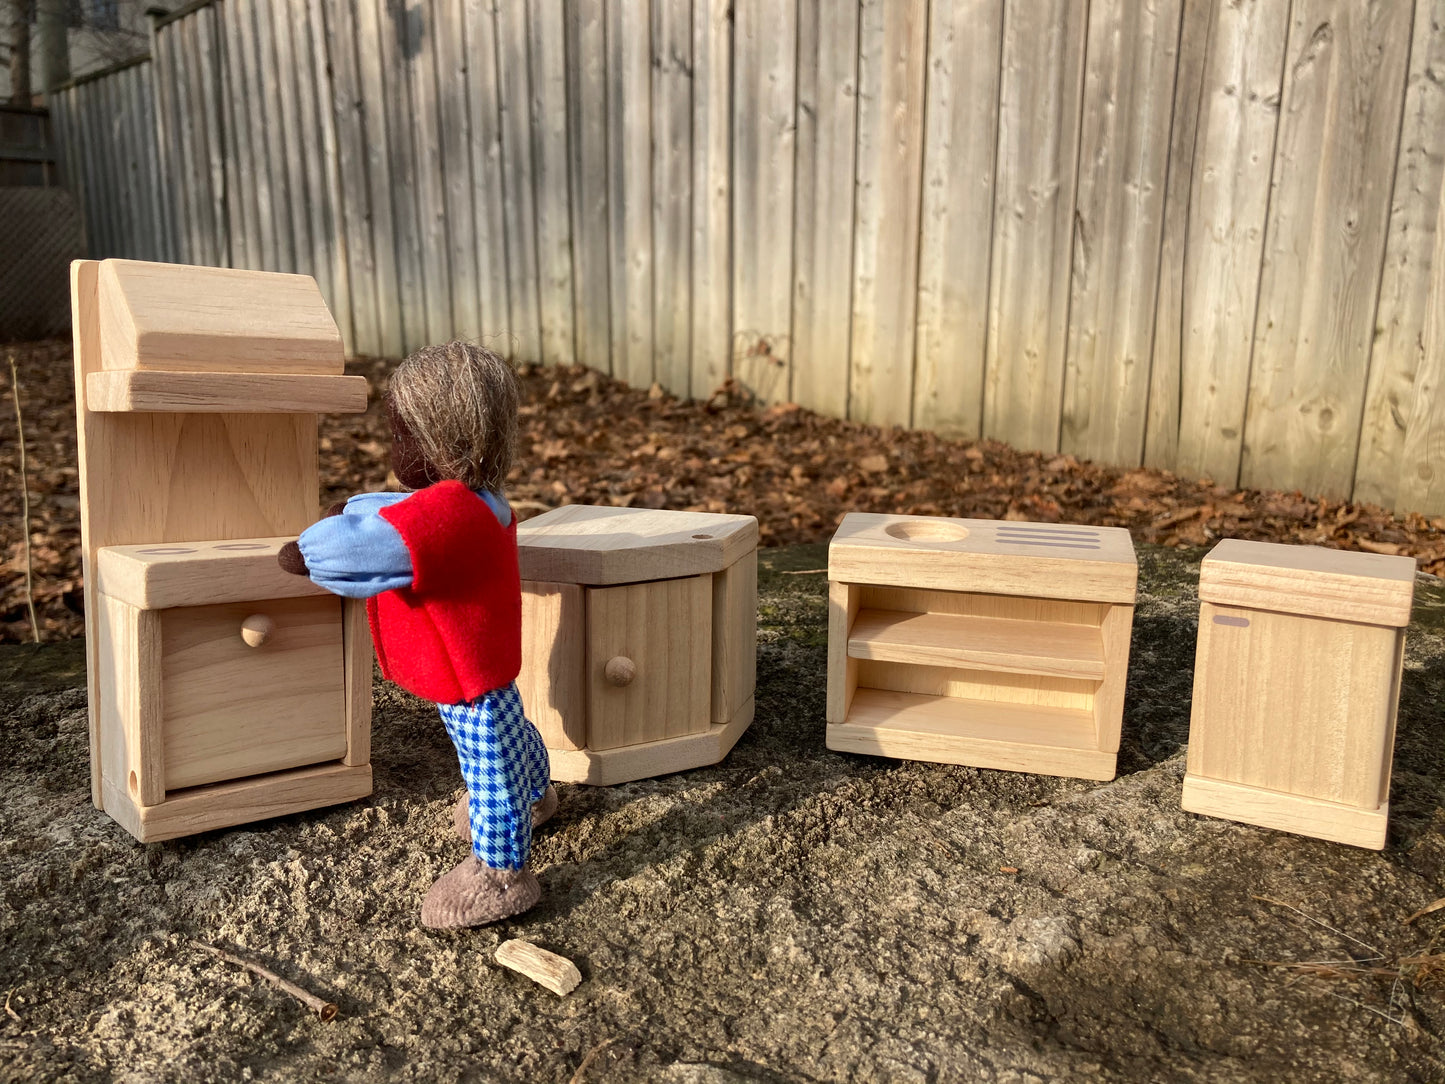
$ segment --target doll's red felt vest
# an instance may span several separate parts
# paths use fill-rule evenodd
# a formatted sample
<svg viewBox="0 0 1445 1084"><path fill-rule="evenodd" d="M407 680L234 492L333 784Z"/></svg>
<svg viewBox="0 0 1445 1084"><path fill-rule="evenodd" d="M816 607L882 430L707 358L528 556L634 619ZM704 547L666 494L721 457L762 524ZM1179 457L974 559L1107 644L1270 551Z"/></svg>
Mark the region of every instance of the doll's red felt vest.
<svg viewBox="0 0 1445 1084"><path fill-rule="evenodd" d="M445 481L417 492L379 512L400 534L413 560L412 587L387 591L368 600L368 618L382 675L415 694L438 703L461 703L511 683L519 673L521 658L521 602L515 519L504 529L486 503L459 481Z"/></svg>

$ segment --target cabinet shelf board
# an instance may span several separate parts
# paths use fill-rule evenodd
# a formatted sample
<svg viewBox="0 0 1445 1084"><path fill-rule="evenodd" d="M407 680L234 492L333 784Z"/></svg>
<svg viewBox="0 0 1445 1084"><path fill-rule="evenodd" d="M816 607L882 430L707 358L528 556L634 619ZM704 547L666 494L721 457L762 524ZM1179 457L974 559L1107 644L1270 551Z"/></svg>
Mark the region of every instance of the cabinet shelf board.
<svg viewBox="0 0 1445 1084"><path fill-rule="evenodd" d="M1097 749L1092 715L1088 711L940 697L861 688L856 693L846 722L827 727L828 749L905 759L972 765L977 767L1102 780L1114 778L1117 755Z"/></svg>
<svg viewBox="0 0 1445 1084"><path fill-rule="evenodd" d="M367 407L367 380L361 376L298 374L213 373L137 370L108 370L89 373L86 377L86 405L95 412L194 413L364 413Z"/></svg>
<svg viewBox="0 0 1445 1084"><path fill-rule="evenodd" d="M1102 680L1105 673L1102 639L1099 629L1091 625L1030 621L969 615L871 610L860 611L848 638L848 656L852 658L904 664L971 667L1002 672L1085 679Z"/></svg>

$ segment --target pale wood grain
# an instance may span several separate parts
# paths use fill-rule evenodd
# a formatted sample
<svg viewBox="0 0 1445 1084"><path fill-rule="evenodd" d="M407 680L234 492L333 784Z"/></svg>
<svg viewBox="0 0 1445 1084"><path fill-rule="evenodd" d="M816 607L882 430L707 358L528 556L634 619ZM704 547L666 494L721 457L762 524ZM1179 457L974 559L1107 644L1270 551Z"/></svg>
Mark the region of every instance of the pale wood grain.
<svg viewBox="0 0 1445 1084"><path fill-rule="evenodd" d="M339 759L348 753L341 601L333 596L175 608L160 612L165 784L167 791ZM274 620L275 632L261 647L250 647L240 636L241 622L259 612Z"/></svg>
<svg viewBox="0 0 1445 1084"><path fill-rule="evenodd" d="M920 222L916 359L912 411L913 425L945 433L974 437L980 435L986 357L1000 73L1000 55L1004 10L1003 0L933 0L929 7L928 66L922 207Z"/></svg>
<svg viewBox="0 0 1445 1084"><path fill-rule="evenodd" d="M1135 464L1143 459L1166 185L1182 0L1096 0L1090 5L1073 247L1073 258L1060 446L1063 451L1104 462Z"/></svg>
<svg viewBox="0 0 1445 1084"><path fill-rule="evenodd" d="M693 194L691 259L692 306L690 395L700 399L719 387L729 375L732 342L730 288L731 243L730 230L730 121L732 62L732 0L693 0Z"/></svg>
<svg viewBox="0 0 1445 1084"><path fill-rule="evenodd" d="M911 424L917 295L918 235L923 147L924 84L928 16L926 0L865 0L860 11L859 39L856 188L848 414L851 419L876 424L897 420Z"/></svg>
<svg viewBox="0 0 1445 1084"><path fill-rule="evenodd" d="M608 786L714 764L722 760L749 726L754 716L755 702L750 698L726 724L715 724L700 733L605 750L549 750L552 776L555 781L582 783L595 786Z"/></svg>
<svg viewBox="0 0 1445 1084"><path fill-rule="evenodd" d="M834 5L822 0L798 0L797 135L792 327L792 399L805 407L836 417L848 416L848 383L838 377L849 365L853 272L853 227L858 100L858 6Z"/></svg>
<svg viewBox="0 0 1445 1084"><path fill-rule="evenodd" d="M574 0L565 6L567 127L575 323L576 362L605 373L611 371L608 229L609 217L608 188L607 55L603 0Z"/></svg>
<svg viewBox="0 0 1445 1084"><path fill-rule="evenodd" d="M1239 473L1257 300L1258 271L1262 258L1283 73L1288 11L1281 5L1251 0L1247 3L1214 5L1195 154L1180 315L1183 330L1176 469L1187 476L1207 476L1224 485L1234 485Z"/></svg>
<svg viewBox="0 0 1445 1084"><path fill-rule="evenodd" d="M101 368L129 370L340 375L345 367L340 333L313 278L308 276L142 262L114 259L99 264L100 330L104 346Z"/></svg>
<svg viewBox="0 0 1445 1084"><path fill-rule="evenodd" d="M1293 8L1252 362L1240 483L1345 498L1352 484L1388 227L1390 172L1379 164L1395 162L1410 43L1411 5L1400 3L1365 9L1349 0L1297 0Z"/></svg>
<svg viewBox="0 0 1445 1084"><path fill-rule="evenodd" d="M103 595L97 599L98 639L96 658L100 694L103 761L106 772L137 806L154 806L164 801L168 784L166 774L168 766L164 745L164 701L161 678L161 625L158 613L139 610Z"/></svg>
<svg viewBox="0 0 1445 1084"><path fill-rule="evenodd" d="M857 673L857 687L977 701L1088 711L1092 710L1097 682L1090 679L1057 677L1005 671L1001 668L975 669L859 659Z"/></svg>
<svg viewBox="0 0 1445 1084"><path fill-rule="evenodd" d="M185 372L142 370L112 370L90 374L85 383L88 408L98 412L147 412L236 413L251 411L274 413L364 413L367 408L368 385L365 377L357 376Z"/></svg>
<svg viewBox="0 0 1445 1084"><path fill-rule="evenodd" d="M753 697L756 683L757 633L757 558L755 549L712 576L712 663L711 722L724 724L733 717L741 705Z"/></svg>
<svg viewBox="0 0 1445 1084"><path fill-rule="evenodd" d="M590 588L587 593L587 742L589 749L604 750L708 731L710 725L712 586L709 574L615 587ZM636 664L635 676L624 686L613 685L602 676L607 662L621 655Z"/></svg>
<svg viewBox="0 0 1445 1084"><path fill-rule="evenodd" d="M650 28L648 0L614 0L606 6L608 173L611 359L613 376L637 387L648 387L653 379L653 301L652 230Z"/></svg>
<svg viewBox="0 0 1445 1084"><path fill-rule="evenodd" d="M1015 673L1102 680L1105 673L1103 647L1098 630L1082 625L934 613L912 614L906 612L868 609L859 613L848 636L847 650L850 658L933 666L955 666Z"/></svg>
<svg viewBox="0 0 1445 1084"><path fill-rule="evenodd" d="M1067 309L1085 43L1087 6L1066 0L1042 0L1038 3L1005 5L990 290L990 330L984 400L983 434L1028 449L1057 450L1067 334Z"/></svg>
<svg viewBox="0 0 1445 1084"><path fill-rule="evenodd" d="M533 150L531 181L535 199L539 340L536 360L553 365L571 365L574 361L574 293L568 162L568 131L564 11L564 0L536 0L526 5L530 72L530 121Z"/></svg>
<svg viewBox="0 0 1445 1084"><path fill-rule="evenodd" d="M92 482L88 466L92 450L103 456L110 453L112 423L89 414L85 400L86 376L102 367L99 318L98 261L76 260L70 266L74 387L77 424L77 456L81 530L81 565L84 584L95 585L96 552L101 546L115 542L102 527L102 541L96 543L93 532L101 525L92 523L91 508ZM97 639L101 619L94 598L98 593L94 589L84 592L86 639L88 722L92 804L102 808L102 768L101 693L98 668Z"/></svg>
<svg viewBox="0 0 1445 1084"><path fill-rule="evenodd" d="M653 378L668 388L683 390L690 388L691 364L692 285L690 271L692 228L692 4L665 0L651 4L652 221L653 255Z"/></svg>
<svg viewBox="0 0 1445 1084"><path fill-rule="evenodd" d="M1391 751L1385 744L1392 728L1399 629L1264 611L1204 601L1201 605L1188 757L1188 774L1373 809L1384 801L1382 785Z"/></svg>
<svg viewBox="0 0 1445 1084"><path fill-rule="evenodd" d="M1186 775L1183 786L1182 808L1193 813L1227 819L1375 850L1385 848L1389 812L1385 808L1361 809L1309 797L1262 790L1229 782Z"/></svg>
<svg viewBox="0 0 1445 1084"><path fill-rule="evenodd" d="M586 644L587 617L584 590L575 584L522 580L522 668L516 680L526 715L540 731L547 749L581 749L587 745Z"/></svg>
<svg viewBox="0 0 1445 1084"><path fill-rule="evenodd" d="M1104 659L1104 675L1093 696L1093 711L1098 749L1116 754L1120 745L1134 610L1134 606L1117 604L1109 607L1101 622L1100 629Z"/></svg>
<svg viewBox="0 0 1445 1084"><path fill-rule="evenodd" d="M1062 525L998 523L991 521L848 513L835 535L829 550L829 578L849 582L956 591L970 591L1083 601L1133 603L1138 570L1128 532L1119 528L1075 528Z"/></svg>
<svg viewBox="0 0 1445 1084"><path fill-rule="evenodd" d="M1199 596L1207 601L1339 620L1402 627L1409 623L1416 570L1413 558L1344 551L1321 547L1297 546L1230 539L1219 542L1201 564Z"/></svg>
<svg viewBox="0 0 1445 1084"><path fill-rule="evenodd" d="M1114 778L1115 756L1095 749L1092 718L1087 711L1001 704L859 688L848 722L830 724L825 735L828 749L904 759L966 764L979 767L1101 780Z"/></svg>
<svg viewBox="0 0 1445 1084"><path fill-rule="evenodd" d="M1415 436L1416 455L1405 455L1412 420L1417 417L1429 424L1430 410L1437 398L1432 389L1438 385L1439 364L1425 374L1426 340L1442 345L1438 317L1445 302L1439 283L1445 256L1440 247L1438 218L1445 172L1445 159L1437 152L1438 135L1445 127L1445 38L1445 0L1417 0L1399 152L1395 166L1389 225L1352 495L1355 501L1375 503L1402 513L1413 510L1435 512L1445 509L1445 501L1429 492L1434 470L1417 453L1425 443ZM1432 477L1419 473L1424 466Z"/></svg>
<svg viewBox="0 0 1445 1084"><path fill-rule="evenodd" d="M1099 627L1109 608L1108 604L1061 599L941 590L924 590L875 585L860 585L861 606L865 608L913 613L957 614L985 618L1012 619L1049 624L1059 623Z"/></svg>
<svg viewBox="0 0 1445 1084"><path fill-rule="evenodd" d="M830 724L843 722L847 717L858 686L858 660L850 656L848 649L849 636L860 609L861 595L857 586L834 579L830 573L828 611L829 615L828 668L826 699L826 721Z"/></svg>
<svg viewBox="0 0 1445 1084"><path fill-rule="evenodd" d="M582 980L581 974L571 960L524 941L513 939L504 942L496 948L495 958L498 963L531 979L559 996L564 996L574 990Z"/></svg>
<svg viewBox="0 0 1445 1084"><path fill-rule="evenodd" d="M567 504L518 525L519 562L523 579L601 585L663 579L722 571L757 546L757 519L747 516Z"/></svg>
<svg viewBox="0 0 1445 1084"><path fill-rule="evenodd" d="M351 766L337 764L291 770L232 782L194 788L169 796L162 805L138 809L107 781L106 785L106 811L141 842L156 842L354 800L372 793L372 770L370 765Z"/></svg>
<svg viewBox="0 0 1445 1084"><path fill-rule="evenodd" d="M732 376L764 404L786 401L791 395L791 283L795 140L797 9L795 0L736 0L733 6L732 306Z"/></svg>
<svg viewBox="0 0 1445 1084"><path fill-rule="evenodd" d="M433 6L432 46L435 52L440 160L444 207L439 223L448 259L443 286L449 294L451 319L445 337L480 344L486 328L479 286L479 260L483 254L476 237L472 150L473 137L469 112L468 83L471 67L485 62L469 53L463 0L441 0Z"/></svg>
<svg viewBox="0 0 1445 1084"><path fill-rule="evenodd" d="M95 553L96 587L106 595L140 609L162 609L205 604L328 595L327 591L304 576L291 575L278 567L277 552L291 537L208 540L179 544L154 543L106 547Z"/></svg>
<svg viewBox="0 0 1445 1084"><path fill-rule="evenodd" d="M343 598L343 638L345 705L346 750L342 763L349 766L368 765L370 760L373 670L373 648L369 626L366 600Z"/></svg>

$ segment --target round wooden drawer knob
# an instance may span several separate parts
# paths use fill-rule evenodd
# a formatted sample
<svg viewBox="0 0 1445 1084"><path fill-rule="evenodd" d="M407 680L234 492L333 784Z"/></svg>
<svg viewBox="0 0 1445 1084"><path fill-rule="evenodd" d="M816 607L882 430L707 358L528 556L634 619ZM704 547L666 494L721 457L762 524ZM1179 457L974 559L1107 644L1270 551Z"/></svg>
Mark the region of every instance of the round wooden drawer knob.
<svg viewBox="0 0 1445 1084"><path fill-rule="evenodd" d="M624 687L631 683L636 674L636 665L631 659L625 656L616 656L609 660L604 666L604 676L609 683L618 687Z"/></svg>
<svg viewBox="0 0 1445 1084"><path fill-rule="evenodd" d="M274 632L275 628L274 620L265 614L254 614L246 618L241 624L241 635L246 644L252 647L260 647L268 641Z"/></svg>

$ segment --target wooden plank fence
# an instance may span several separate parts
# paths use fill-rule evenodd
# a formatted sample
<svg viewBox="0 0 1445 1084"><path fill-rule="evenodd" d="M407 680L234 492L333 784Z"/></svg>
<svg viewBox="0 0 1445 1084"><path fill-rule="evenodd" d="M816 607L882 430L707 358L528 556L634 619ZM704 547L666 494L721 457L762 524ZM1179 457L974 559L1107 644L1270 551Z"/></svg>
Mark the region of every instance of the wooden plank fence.
<svg viewBox="0 0 1445 1084"><path fill-rule="evenodd" d="M1445 0L856 0L427 0L213 0L157 20L150 59L68 85L51 103L68 181L84 204L92 254L296 271L315 275L355 353L394 355L448 336L479 340L520 360L593 366L630 382L702 398L731 376L765 403L791 401L841 417L1003 440L1027 448L1424 512L1445 513L1445 405L1434 402L1444 371Z"/></svg>

